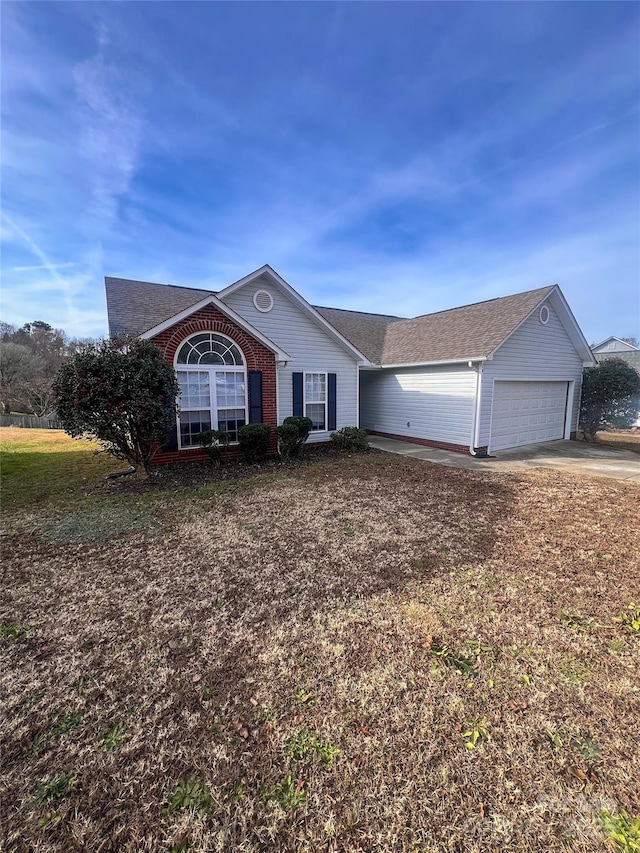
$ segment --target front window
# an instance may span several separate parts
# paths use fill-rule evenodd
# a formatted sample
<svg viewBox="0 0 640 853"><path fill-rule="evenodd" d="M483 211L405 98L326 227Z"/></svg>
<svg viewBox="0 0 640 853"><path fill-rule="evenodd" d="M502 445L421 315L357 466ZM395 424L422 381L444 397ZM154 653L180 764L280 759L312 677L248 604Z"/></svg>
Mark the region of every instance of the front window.
<svg viewBox="0 0 640 853"><path fill-rule="evenodd" d="M304 390L304 413L306 417L310 418L313 424L312 430L317 431L321 431L326 429L327 416L326 409L326 388L327 384L326 379L326 373L305 373Z"/></svg>
<svg viewBox="0 0 640 853"><path fill-rule="evenodd" d="M194 335L182 344L176 358L176 369L180 393L180 413L178 419L180 442L180 448L199 447L199 433L211 429L228 431L232 443L237 441L239 428L246 424L247 405L246 400L246 371L241 351L233 341L221 335L206 332Z"/></svg>

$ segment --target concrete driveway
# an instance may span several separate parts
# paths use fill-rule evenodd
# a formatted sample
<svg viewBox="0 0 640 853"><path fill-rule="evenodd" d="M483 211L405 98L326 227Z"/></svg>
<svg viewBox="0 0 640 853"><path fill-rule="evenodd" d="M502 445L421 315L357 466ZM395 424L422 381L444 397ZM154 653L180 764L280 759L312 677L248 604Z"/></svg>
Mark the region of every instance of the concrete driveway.
<svg viewBox="0 0 640 853"><path fill-rule="evenodd" d="M582 442L562 440L497 452L488 459L478 459L465 454L425 447L407 442L370 435L370 445L377 449L434 463L473 470L515 471L541 467L561 470L577 474L608 477L640 484L640 455L630 451L618 450Z"/></svg>

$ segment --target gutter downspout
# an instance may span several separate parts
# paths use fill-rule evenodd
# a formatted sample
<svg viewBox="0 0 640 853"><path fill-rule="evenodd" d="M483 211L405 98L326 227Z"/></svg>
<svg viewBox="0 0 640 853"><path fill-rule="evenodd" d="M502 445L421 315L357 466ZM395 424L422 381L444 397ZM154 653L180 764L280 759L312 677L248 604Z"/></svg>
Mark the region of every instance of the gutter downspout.
<svg viewBox="0 0 640 853"><path fill-rule="evenodd" d="M475 447L478 447L479 435L480 414L481 400L481 384L483 363L479 362L477 367L475 401L469 450L470 455L476 457ZM469 367L473 368L473 362L468 362Z"/></svg>

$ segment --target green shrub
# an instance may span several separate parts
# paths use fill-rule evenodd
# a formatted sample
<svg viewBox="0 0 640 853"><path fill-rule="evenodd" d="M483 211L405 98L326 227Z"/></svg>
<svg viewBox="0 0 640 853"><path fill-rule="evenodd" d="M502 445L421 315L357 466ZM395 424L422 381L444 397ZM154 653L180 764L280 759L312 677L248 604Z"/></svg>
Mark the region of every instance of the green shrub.
<svg viewBox="0 0 640 853"><path fill-rule="evenodd" d="M284 419L283 424L277 427L278 448L280 456L284 458L300 453L311 431L313 424L310 418L301 416L292 416Z"/></svg>
<svg viewBox="0 0 640 853"><path fill-rule="evenodd" d="M123 337L105 340L84 346L60 366L52 386L54 405L63 429L74 438L89 436L99 441L106 452L147 473L157 452L166 441L175 423L179 389L174 369L165 360L159 348L151 341Z"/></svg>
<svg viewBox="0 0 640 853"><path fill-rule="evenodd" d="M264 459L267 454L271 429L269 425L264 423L256 423L243 426L238 430L238 438L240 447L246 462L252 463Z"/></svg>
<svg viewBox="0 0 640 853"><path fill-rule="evenodd" d="M228 447L230 439L229 435L226 431L210 429L201 433L199 437L200 444L207 455L212 464L219 465L222 451Z"/></svg>
<svg viewBox="0 0 640 853"><path fill-rule="evenodd" d="M367 433L362 429L355 427L345 427L330 434L331 442L334 447L342 451L351 452L364 452L369 450L369 443Z"/></svg>
<svg viewBox="0 0 640 853"><path fill-rule="evenodd" d="M606 358L597 365L584 371L581 398L580 421L585 441L595 442L597 431L607 426L620 427L630 427L636 420L640 406L640 375L630 364L619 358Z"/></svg>

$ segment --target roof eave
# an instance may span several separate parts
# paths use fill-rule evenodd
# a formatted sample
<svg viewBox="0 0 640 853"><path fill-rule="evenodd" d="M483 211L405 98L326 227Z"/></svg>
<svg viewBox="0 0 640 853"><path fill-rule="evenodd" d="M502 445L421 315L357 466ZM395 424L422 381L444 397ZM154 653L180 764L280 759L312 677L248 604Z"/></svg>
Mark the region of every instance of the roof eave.
<svg viewBox="0 0 640 853"><path fill-rule="evenodd" d="M428 367L442 365L476 363L487 361L488 356L473 355L455 359L445 359L425 361L387 363L383 362L372 366L383 369L415 367Z"/></svg>

